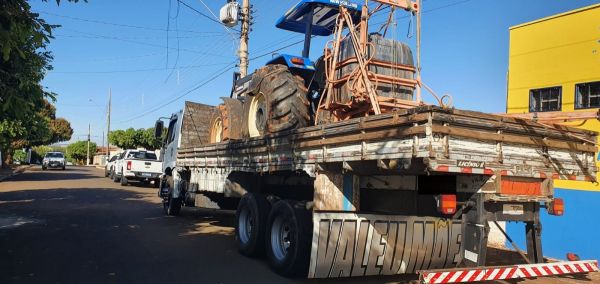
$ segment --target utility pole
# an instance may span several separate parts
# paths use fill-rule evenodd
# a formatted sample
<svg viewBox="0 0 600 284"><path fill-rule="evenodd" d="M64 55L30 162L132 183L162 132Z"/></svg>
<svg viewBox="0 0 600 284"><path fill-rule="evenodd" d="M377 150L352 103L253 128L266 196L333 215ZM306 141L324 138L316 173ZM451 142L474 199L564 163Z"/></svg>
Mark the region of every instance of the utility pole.
<svg viewBox="0 0 600 284"><path fill-rule="evenodd" d="M106 142L106 160L108 161L110 158L110 148L109 135L110 131L111 113L111 104L112 92L110 87L109 90L108 108L107 113L107 123Z"/></svg>
<svg viewBox="0 0 600 284"><path fill-rule="evenodd" d="M242 78L248 75L248 64L249 66L248 57L248 46L250 27L250 5L249 0L242 0L242 8L241 13L242 17L241 21L242 23L241 28L241 32L239 52L239 56L240 60L239 67L240 77Z"/></svg>
<svg viewBox="0 0 600 284"><path fill-rule="evenodd" d="M100 145L105 145L105 140L104 142L105 138L104 131L102 131L102 144Z"/></svg>
<svg viewBox="0 0 600 284"><path fill-rule="evenodd" d="M86 165L89 166L90 164L90 149L91 131L91 124L88 124L88 130L87 147L87 161Z"/></svg>

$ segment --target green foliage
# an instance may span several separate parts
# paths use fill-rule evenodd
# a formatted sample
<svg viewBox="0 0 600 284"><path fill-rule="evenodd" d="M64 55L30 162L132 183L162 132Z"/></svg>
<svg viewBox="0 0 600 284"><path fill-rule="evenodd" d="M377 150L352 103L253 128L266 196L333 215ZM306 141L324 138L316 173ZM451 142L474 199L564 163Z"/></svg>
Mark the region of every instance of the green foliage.
<svg viewBox="0 0 600 284"><path fill-rule="evenodd" d="M71 139L73 133L73 129L71 127L70 122L63 118L57 118L57 119L50 121L50 130L52 135L51 139L48 144L52 144L54 143L67 141Z"/></svg>
<svg viewBox="0 0 600 284"><path fill-rule="evenodd" d="M88 142L86 141L78 141L67 146L67 157L71 159L81 163L81 162L86 160L88 151ZM90 160L96 152L97 148L97 147L96 143L92 142L90 142L90 151L89 149L90 156Z"/></svg>
<svg viewBox="0 0 600 284"><path fill-rule="evenodd" d="M59 26L49 24L36 13L32 12L29 3L25 0L1 0L0 5L0 134L0 148L9 163L12 151L21 147L44 144L70 137L61 122L60 134L53 134L51 128L51 121L55 120L55 109L48 100L55 101L56 94L46 91L41 83L47 71L52 70L50 63L53 58L51 53L47 49L47 45L52 38L52 30ZM78 0L69 0L74 3ZM4 165L5 160L0 162Z"/></svg>
<svg viewBox="0 0 600 284"><path fill-rule="evenodd" d="M20 149L18 150L16 150L13 155L13 161L18 161L22 163L27 159L27 153L24 151Z"/></svg>
<svg viewBox="0 0 600 284"><path fill-rule="evenodd" d="M142 129L136 129L130 128L126 130L117 130L109 132L109 142L123 149L127 149L144 148L150 150L155 150L160 148L162 144L162 138L158 139L154 137L154 128Z"/></svg>
<svg viewBox="0 0 600 284"><path fill-rule="evenodd" d="M42 145L44 146L40 146L32 147L32 161L39 160L40 160L44 157L47 152L61 152L66 153L67 149L66 147L62 146L48 146Z"/></svg>

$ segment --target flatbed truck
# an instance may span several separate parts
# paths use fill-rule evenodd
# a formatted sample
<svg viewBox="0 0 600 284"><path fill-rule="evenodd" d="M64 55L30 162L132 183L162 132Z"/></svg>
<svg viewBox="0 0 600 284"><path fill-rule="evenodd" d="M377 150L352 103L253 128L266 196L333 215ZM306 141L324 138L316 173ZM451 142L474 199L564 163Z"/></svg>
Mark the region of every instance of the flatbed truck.
<svg viewBox="0 0 600 284"><path fill-rule="evenodd" d="M247 57L240 57L240 75L235 77L230 96L216 107L186 101L184 109L170 116L163 153L163 170L159 192L166 215L178 215L183 206L236 210L235 240L240 253L249 256L265 255L272 269L281 275L328 278L419 273L422 283L454 283L592 272L598 270L597 260L546 263L542 253L540 211L547 210L551 215L562 216L565 209L564 201L554 196L553 179L566 179L596 182L596 133L538 121L457 109L449 105L444 97L438 98L438 106L427 105L421 101L421 86L436 96L420 77L419 55L415 63L409 45L385 37L396 9L403 9L416 16L417 56L420 44L420 1L372 0L363 4L338 0L301 0L277 22L276 27L306 35L302 56L280 54L246 77ZM496 267L485 267L490 224L505 232L497 221L523 222L528 254L521 252L524 264ZM314 63L309 57L311 38L330 35L334 38L327 44L321 57ZM375 30L369 30L369 17L391 7L387 23ZM221 15L224 23L235 24L237 3L230 0ZM243 0L241 42L246 44L248 29L248 0ZM160 119L156 125L156 137L161 136L164 124Z"/></svg>
<svg viewBox="0 0 600 284"><path fill-rule="evenodd" d="M163 183L159 194L164 200L165 214L177 215L183 206L238 210L236 217L236 239L241 253L248 255L266 253L273 268L284 275L305 275L315 278L397 274L422 272L426 277L430 270L459 267L484 267L490 222L513 221L525 223L527 242L527 262L537 265L544 262L541 243L540 211L545 209L551 214L561 216L565 210L562 200L554 198L553 179L594 180L596 146L584 141L595 141L596 133L564 127L550 127L528 120L462 110L425 107L238 140L210 143L210 118L216 107L186 101L185 109L170 118L165 148ZM594 261L582 264L585 272L598 270Z"/></svg>

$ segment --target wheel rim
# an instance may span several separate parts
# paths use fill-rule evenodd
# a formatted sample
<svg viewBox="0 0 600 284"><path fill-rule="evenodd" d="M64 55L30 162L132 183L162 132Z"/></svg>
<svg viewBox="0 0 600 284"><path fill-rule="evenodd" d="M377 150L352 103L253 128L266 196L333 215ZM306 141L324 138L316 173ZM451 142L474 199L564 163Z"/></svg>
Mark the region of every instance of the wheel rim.
<svg viewBox="0 0 600 284"><path fill-rule="evenodd" d="M289 248L293 245L294 241L291 223L283 217L280 216L275 218L273 222L270 236L271 240L271 249L275 258L279 261L284 261L288 253Z"/></svg>
<svg viewBox="0 0 600 284"><path fill-rule="evenodd" d="M238 226L240 241L245 244L246 243L250 240L252 231L254 227L254 223L255 221L248 207L246 206L241 210L239 215Z"/></svg>
<svg viewBox="0 0 600 284"><path fill-rule="evenodd" d="M223 127L222 119L220 117L216 119L212 126L212 137L213 143L221 142L222 141Z"/></svg>
<svg viewBox="0 0 600 284"><path fill-rule="evenodd" d="M260 93L253 97L251 103L249 111L248 126L250 137L255 137L261 135L261 131L266 128L267 112L264 94Z"/></svg>

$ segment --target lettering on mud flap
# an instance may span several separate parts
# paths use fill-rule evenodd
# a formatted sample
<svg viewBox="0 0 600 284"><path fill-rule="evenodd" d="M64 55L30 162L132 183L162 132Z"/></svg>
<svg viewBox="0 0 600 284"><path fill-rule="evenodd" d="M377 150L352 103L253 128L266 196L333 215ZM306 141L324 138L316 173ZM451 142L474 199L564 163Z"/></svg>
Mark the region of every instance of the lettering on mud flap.
<svg viewBox="0 0 600 284"><path fill-rule="evenodd" d="M375 275L389 275L409 273L414 273L419 270L455 267L461 260L460 252L461 244L461 222L431 217L396 216L345 213L314 213L313 237L309 278L330 278Z"/></svg>

